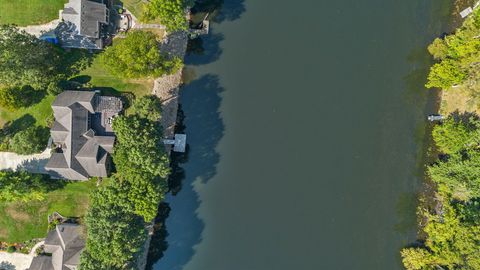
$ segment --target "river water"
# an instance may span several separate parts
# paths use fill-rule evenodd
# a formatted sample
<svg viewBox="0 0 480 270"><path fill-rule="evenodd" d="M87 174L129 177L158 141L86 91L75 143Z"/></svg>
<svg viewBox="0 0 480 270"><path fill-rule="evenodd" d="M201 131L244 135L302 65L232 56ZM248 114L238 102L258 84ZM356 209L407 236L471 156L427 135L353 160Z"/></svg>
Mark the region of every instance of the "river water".
<svg viewBox="0 0 480 270"><path fill-rule="evenodd" d="M189 150L176 173L176 192L167 199L170 209L164 230L154 238L153 247L157 252L150 257L154 270L353 270L389 270L402 269L399 250L416 239L415 206L422 181L426 126L425 116L435 110L435 94L423 88L430 59L425 48L432 39L442 33L448 20L451 4L449 0L351 0L337 1L309 0L287 1L259 0L225 0L212 25L210 34L195 43L195 50L187 56L189 83L183 88L181 94L185 131L188 135Z"/></svg>

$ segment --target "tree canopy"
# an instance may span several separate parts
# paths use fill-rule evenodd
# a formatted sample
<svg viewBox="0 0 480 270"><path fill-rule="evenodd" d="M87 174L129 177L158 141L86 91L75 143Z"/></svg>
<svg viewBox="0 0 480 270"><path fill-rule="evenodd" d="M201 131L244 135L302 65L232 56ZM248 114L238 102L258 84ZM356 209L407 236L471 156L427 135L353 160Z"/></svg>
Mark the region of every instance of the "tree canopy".
<svg viewBox="0 0 480 270"><path fill-rule="evenodd" d="M188 0L151 0L145 7L144 12L141 19L144 21L159 19L162 24L166 26L166 27L169 32L173 32L181 30L187 30L188 24L186 14L188 7L192 5L192 1Z"/></svg>
<svg viewBox="0 0 480 270"><path fill-rule="evenodd" d="M159 49L159 43L155 34L148 31L132 31L123 39L116 40L113 46L107 48L100 57L109 71L116 75L131 78L156 77L177 71L181 66L181 60L178 58L169 59L167 56L162 54Z"/></svg>
<svg viewBox="0 0 480 270"><path fill-rule="evenodd" d="M456 114L450 116L440 124L435 126L432 133L434 140L440 151L446 154L451 154L458 153L460 150L476 148L480 145L480 121L475 117L464 114L462 115Z"/></svg>
<svg viewBox="0 0 480 270"><path fill-rule="evenodd" d="M61 56L57 48L46 42L42 41L31 35L23 31L19 31L16 27L7 25L0 25L0 85L9 86L9 87L29 85L36 89L46 89L49 83L56 80L58 71L57 66Z"/></svg>
<svg viewBox="0 0 480 270"><path fill-rule="evenodd" d="M170 172L169 161L162 142L163 133L158 120L162 114L158 99L154 97L145 97L136 101L133 106L134 110L132 114L115 118L113 128L117 137L117 141L114 147L113 159L117 172L109 179L107 184L101 188L92 195L91 206L85 220L87 227L87 239L86 252L82 253L81 266L83 270L96 269L102 265L101 269L130 269L138 254L142 249L143 242L146 236L145 224L152 221L157 214L159 204L165 197L167 186L166 178Z"/></svg>

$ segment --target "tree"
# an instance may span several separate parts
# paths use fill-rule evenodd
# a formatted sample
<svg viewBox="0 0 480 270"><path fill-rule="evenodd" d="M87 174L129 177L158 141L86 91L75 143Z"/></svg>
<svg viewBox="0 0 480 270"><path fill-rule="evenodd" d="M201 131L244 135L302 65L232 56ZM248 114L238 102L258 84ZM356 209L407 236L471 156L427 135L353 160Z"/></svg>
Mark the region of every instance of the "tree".
<svg viewBox="0 0 480 270"><path fill-rule="evenodd" d="M142 218L132 213L129 201L114 182L91 193L91 205L89 210L85 217L85 223L88 229L87 233L86 252L82 257L81 270L85 264L85 269L99 269L98 265L105 266L100 269L122 269L134 260L134 255L140 251L146 238L146 232ZM97 268L91 268L92 265L97 265Z"/></svg>
<svg viewBox="0 0 480 270"><path fill-rule="evenodd" d="M154 33L146 31L131 31L126 37L115 42L113 46L107 48L101 56L101 59L109 71L119 76L130 78L153 77L157 77L165 74L174 72L180 68L182 61L178 58L169 59L160 53L159 44Z"/></svg>
<svg viewBox="0 0 480 270"><path fill-rule="evenodd" d="M27 107L31 105L36 102L38 97L40 93L34 90L31 86L26 85L21 87L8 87L0 90L0 106L9 110L15 110L23 107Z"/></svg>
<svg viewBox="0 0 480 270"><path fill-rule="evenodd" d="M428 76L428 81L426 85L427 88L434 88L447 89L455 85L461 83L465 79L467 75L465 71L461 70L458 64L454 61L450 59L446 59L441 62L433 65Z"/></svg>
<svg viewBox="0 0 480 270"><path fill-rule="evenodd" d="M443 59L447 56L448 52L448 47L444 40L439 38L436 38L433 42L433 43L428 46L428 50L429 52L434 58L438 60Z"/></svg>
<svg viewBox="0 0 480 270"><path fill-rule="evenodd" d="M168 157L165 151L162 136L163 134L162 129L158 122L149 120L135 114L127 116L120 116L116 118L113 123L113 128L117 138L117 143L114 150L113 159L118 172L125 172L142 170L155 176L159 176L163 178L167 177L170 171Z"/></svg>
<svg viewBox="0 0 480 270"><path fill-rule="evenodd" d="M448 154L453 154L463 150L477 148L480 143L480 121L472 116L470 118L466 115L451 115L440 124L435 126L432 132L433 138L436 144L443 153Z"/></svg>
<svg viewBox="0 0 480 270"><path fill-rule="evenodd" d="M478 253L480 250L478 243L480 240L480 227L478 223L465 223L446 196L444 200L441 214L437 215L426 213L427 223L424 230L427 235L424 247L410 248L402 250L403 263L408 270L432 269L478 269L479 261Z"/></svg>
<svg viewBox="0 0 480 270"><path fill-rule="evenodd" d="M135 101L133 105L133 109L135 113L136 114L143 118L146 118L152 121L156 121L160 120L161 117L162 107L161 101L157 96L151 95L147 96L144 96Z"/></svg>
<svg viewBox="0 0 480 270"><path fill-rule="evenodd" d="M186 13L188 6L192 4L191 1L181 0L152 0L148 2L145 8L141 19L144 21L159 19L162 24L166 26L166 27L169 32L173 32L181 30L187 30L187 26L188 28Z"/></svg>
<svg viewBox="0 0 480 270"><path fill-rule="evenodd" d="M51 81L55 81L58 75L57 64L60 59L60 53L54 46L46 42L39 40L35 36L28 34L24 31L19 31L16 27L7 25L0 25L0 85L9 86L18 86L29 85L36 89L45 89Z"/></svg>
<svg viewBox="0 0 480 270"><path fill-rule="evenodd" d="M467 201L474 197L480 197L480 153L477 151L469 151L462 154L451 155L447 161L439 162L433 165L428 168L428 173L433 181L446 188L449 193L456 199L464 201Z"/></svg>
<svg viewBox="0 0 480 270"><path fill-rule="evenodd" d="M47 176L38 174L31 174L27 172L23 171L16 172L10 171L0 171L0 202L26 202L34 200L43 200L47 191L49 190L49 179Z"/></svg>
<svg viewBox="0 0 480 270"><path fill-rule="evenodd" d="M49 137L49 129L42 127L31 127L24 130L20 131L14 135L10 142L10 147L12 151L19 154L26 155L30 154L39 153L45 150L47 146Z"/></svg>

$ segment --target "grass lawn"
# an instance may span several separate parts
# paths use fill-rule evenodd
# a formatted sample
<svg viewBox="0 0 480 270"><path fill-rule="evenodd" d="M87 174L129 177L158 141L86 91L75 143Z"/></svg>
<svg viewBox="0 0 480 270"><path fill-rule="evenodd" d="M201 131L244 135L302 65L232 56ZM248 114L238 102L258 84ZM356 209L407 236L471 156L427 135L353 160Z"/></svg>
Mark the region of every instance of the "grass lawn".
<svg viewBox="0 0 480 270"><path fill-rule="evenodd" d="M90 181L86 182L79 182L69 183L63 188L49 193L46 200L42 201L36 201L28 203L0 203L0 241L10 242L8 243L23 242L35 238L42 238L46 236L48 225L47 216L55 211L66 217L83 217L88 207L89 201L89 194L91 190L95 188L95 181ZM55 182L60 180L51 180Z"/></svg>
<svg viewBox="0 0 480 270"><path fill-rule="evenodd" d="M84 70L80 74L80 78L89 82L94 88L104 90L102 91L104 94L113 95L118 94L121 92L134 94L137 98L146 95L151 94L153 86L153 79L128 79L111 74L101 62L97 54L93 60L93 61L91 66Z"/></svg>
<svg viewBox="0 0 480 270"><path fill-rule="evenodd" d="M4 125L7 122L12 121L18 119L27 114L31 115L36 121L36 125L43 126L47 126L46 122L48 117L53 114L52 110L51 105L55 97L51 95L44 97L40 102L31 107L23 108L13 111L9 111L0 107L0 127Z"/></svg>
<svg viewBox="0 0 480 270"><path fill-rule="evenodd" d="M68 0L0 0L0 24L15 24L21 26L40 24L46 23L59 17L59 11Z"/></svg>

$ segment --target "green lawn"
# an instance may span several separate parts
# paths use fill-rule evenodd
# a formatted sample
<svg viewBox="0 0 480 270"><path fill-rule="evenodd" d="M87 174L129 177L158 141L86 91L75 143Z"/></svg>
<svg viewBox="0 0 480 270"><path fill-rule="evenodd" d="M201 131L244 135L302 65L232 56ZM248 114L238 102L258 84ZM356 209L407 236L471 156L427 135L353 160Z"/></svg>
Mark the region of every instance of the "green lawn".
<svg viewBox="0 0 480 270"><path fill-rule="evenodd" d="M51 105L55 97L51 95L44 97L40 102L30 107L24 108L19 109L14 111L9 111L0 107L0 126L2 126L7 122L15 120L20 118L25 115L31 115L36 121L36 125L43 126L47 126L47 120L53 113Z"/></svg>
<svg viewBox="0 0 480 270"><path fill-rule="evenodd" d="M22 26L47 23L48 22L58 18L59 11L68 0L0 0L0 24L14 24Z"/></svg>
<svg viewBox="0 0 480 270"><path fill-rule="evenodd" d="M93 60L92 65L80 73L80 79L88 81L95 88L103 90L103 93L111 95L115 94L119 94L120 92L127 93L131 93L138 97L150 94L152 90L153 86L153 79L128 79L121 77L116 76L110 73L102 63L97 55Z"/></svg>
<svg viewBox="0 0 480 270"><path fill-rule="evenodd" d="M47 220L47 216L55 211L66 217L83 217L88 207L89 201L89 192L95 188L95 180L83 182L68 183L64 188L49 193L46 200L27 203L0 203L0 241L12 243L23 242L35 238L42 238L46 236L48 224ZM51 180L54 181L61 181L59 180Z"/></svg>

